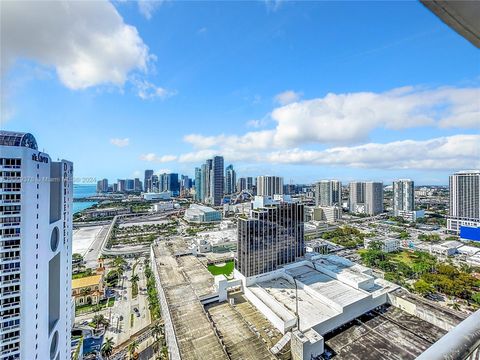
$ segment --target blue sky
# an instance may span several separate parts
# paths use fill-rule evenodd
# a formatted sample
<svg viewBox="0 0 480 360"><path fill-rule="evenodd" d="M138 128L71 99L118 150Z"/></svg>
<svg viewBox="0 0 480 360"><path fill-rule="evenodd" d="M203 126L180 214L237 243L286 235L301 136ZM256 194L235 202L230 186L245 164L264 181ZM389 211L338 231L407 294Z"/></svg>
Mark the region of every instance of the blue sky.
<svg viewBox="0 0 480 360"><path fill-rule="evenodd" d="M226 163L233 163L240 177L270 174L283 175L286 182L311 182L324 178L381 180L388 182L397 177L410 177L420 184L447 184L449 173L459 169L480 167L480 55L476 48L445 25L418 2L113 2L90 2L50 3L2 2L2 34L7 38L2 43L2 101L1 128L33 132L40 146L54 158L60 157L74 161L76 177L106 177L112 180L142 175L144 169L165 170L193 175L195 167L212 154L224 154Z"/></svg>

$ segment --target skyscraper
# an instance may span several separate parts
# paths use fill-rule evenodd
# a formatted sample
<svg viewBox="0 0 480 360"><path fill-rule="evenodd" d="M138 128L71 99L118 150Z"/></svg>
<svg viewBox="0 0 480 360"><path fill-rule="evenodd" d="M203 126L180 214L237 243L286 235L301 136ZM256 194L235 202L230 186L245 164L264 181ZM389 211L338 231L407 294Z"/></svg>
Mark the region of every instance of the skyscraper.
<svg viewBox="0 0 480 360"><path fill-rule="evenodd" d="M145 170L144 181L143 186L144 184L144 191L147 192L151 192L152 190L152 183L151 178L153 175L153 170Z"/></svg>
<svg viewBox="0 0 480 360"><path fill-rule="evenodd" d="M31 134L4 131L0 131L0 211L1 220L0 239L0 360L18 359L25 360L61 359L66 360L71 358L71 283L73 168L72 162L64 160L52 162L49 155L38 151L36 140Z"/></svg>
<svg viewBox="0 0 480 360"><path fill-rule="evenodd" d="M459 233L462 226L469 227L480 227L480 170L471 170L467 171L459 171L449 177L449 215L447 219L447 229L455 233Z"/></svg>
<svg viewBox="0 0 480 360"><path fill-rule="evenodd" d="M393 182L393 211L395 216L400 216L401 211L415 211L414 194L414 182L409 179L400 179Z"/></svg>
<svg viewBox="0 0 480 360"><path fill-rule="evenodd" d="M341 204L342 194L341 195L342 189L341 182L337 180L322 180L316 183L315 198L317 206L328 206L339 205Z"/></svg>
<svg viewBox="0 0 480 360"><path fill-rule="evenodd" d="M126 180L122 179L118 179L117 183L118 185L118 189L117 187L118 192L125 192L126 190Z"/></svg>
<svg viewBox="0 0 480 360"><path fill-rule="evenodd" d="M206 163L201 165L201 192L202 196L200 201L204 203L205 203L209 195L209 175L210 171L208 162Z"/></svg>
<svg viewBox="0 0 480 360"><path fill-rule="evenodd" d="M225 176L225 194L233 194L236 190L236 173L234 169L233 170L233 165L230 165L226 167Z"/></svg>
<svg viewBox="0 0 480 360"><path fill-rule="evenodd" d="M283 178L276 176L258 176L257 179L257 195L262 196L273 196L277 194L283 194Z"/></svg>
<svg viewBox="0 0 480 360"><path fill-rule="evenodd" d="M247 189L247 183L246 178L238 178L237 182L237 186L236 188L237 192L240 192L246 189Z"/></svg>
<svg viewBox="0 0 480 360"><path fill-rule="evenodd" d="M197 167L196 169L195 167L195 200L199 202L203 201L202 188L202 169Z"/></svg>
<svg viewBox="0 0 480 360"><path fill-rule="evenodd" d="M103 193L108 192L108 179L102 179L97 182L97 193Z"/></svg>
<svg viewBox="0 0 480 360"><path fill-rule="evenodd" d="M143 185L142 187L142 183L139 178L135 178L134 181L134 191L142 191Z"/></svg>
<svg viewBox="0 0 480 360"><path fill-rule="evenodd" d="M254 183L254 178L252 177L247 177L246 180L246 186L247 190L253 190L255 184Z"/></svg>
<svg viewBox="0 0 480 360"><path fill-rule="evenodd" d="M351 213L362 213L370 215L376 215L383 212L383 183L370 181L368 182L350 182L349 187L349 208Z"/></svg>
<svg viewBox="0 0 480 360"><path fill-rule="evenodd" d="M304 206L290 201L275 201L268 198L263 198L264 206L251 210L249 218L238 218L237 255L235 261L235 268L246 277L252 276L275 270L281 266L295 261L299 257L304 256Z"/></svg>
<svg viewBox="0 0 480 360"><path fill-rule="evenodd" d="M224 194L224 160L222 156L215 156L212 160L212 168L210 172L210 203L216 206L220 205Z"/></svg>

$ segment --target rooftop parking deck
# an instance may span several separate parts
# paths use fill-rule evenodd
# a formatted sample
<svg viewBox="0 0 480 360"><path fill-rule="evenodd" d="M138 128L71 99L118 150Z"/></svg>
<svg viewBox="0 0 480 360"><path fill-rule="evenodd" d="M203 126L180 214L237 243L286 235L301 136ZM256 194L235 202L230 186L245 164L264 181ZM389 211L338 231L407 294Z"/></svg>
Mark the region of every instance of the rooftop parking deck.
<svg viewBox="0 0 480 360"><path fill-rule="evenodd" d="M326 345L325 349L331 352L333 360L407 360L414 359L447 332L416 317L408 314L395 307L384 307L382 311L372 311L360 317L340 328L324 336Z"/></svg>

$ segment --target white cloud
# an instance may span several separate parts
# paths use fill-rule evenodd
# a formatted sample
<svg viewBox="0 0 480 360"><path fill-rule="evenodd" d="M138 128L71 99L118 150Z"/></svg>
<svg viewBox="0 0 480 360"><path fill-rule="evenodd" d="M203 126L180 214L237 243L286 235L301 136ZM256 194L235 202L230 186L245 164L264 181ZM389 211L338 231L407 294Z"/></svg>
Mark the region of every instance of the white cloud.
<svg viewBox="0 0 480 360"><path fill-rule="evenodd" d="M267 11L271 12L269 11L275 12L282 6L285 0L264 0Z"/></svg>
<svg viewBox="0 0 480 360"><path fill-rule="evenodd" d="M214 149L203 149L181 155L177 157L178 162L198 163L217 154L221 154L230 161L246 161L250 163L290 164L311 165L342 166L356 168L394 169L439 170L446 169L450 170L466 168L480 168L480 135L454 135L454 136L434 138L427 140L405 140L386 143L370 143L357 146L335 147L322 150L306 150L298 148L274 151L265 151L259 152L252 148L239 151L227 146ZM152 158L158 158L156 155L152 154Z"/></svg>
<svg viewBox="0 0 480 360"><path fill-rule="evenodd" d="M154 173L159 174L168 174L172 173L171 169L166 168L163 168L159 169Z"/></svg>
<svg viewBox="0 0 480 360"><path fill-rule="evenodd" d="M207 31L208 30L207 27L203 27L197 30L197 34L205 34Z"/></svg>
<svg viewBox="0 0 480 360"><path fill-rule="evenodd" d="M129 145L129 138L112 138L111 140L110 138L110 143L118 147L125 147Z"/></svg>
<svg viewBox="0 0 480 360"><path fill-rule="evenodd" d="M176 95L176 91L170 91L164 88L155 85L143 79L134 79L133 82L137 90L137 94L140 98L145 100L157 98L164 99L168 97Z"/></svg>
<svg viewBox="0 0 480 360"><path fill-rule="evenodd" d="M275 102L276 102L281 105L286 105L291 103L296 102L301 98L302 94L303 93L292 91L294 90L288 90L276 95L274 98Z"/></svg>
<svg viewBox="0 0 480 360"><path fill-rule="evenodd" d="M139 0L137 1L139 12L148 20L152 19L153 14L159 6L160 7L164 2L164 0Z"/></svg>
<svg viewBox="0 0 480 360"><path fill-rule="evenodd" d="M404 87L381 93L364 92L341 94L329 94L322 98L300 101L274 109L270 116L277 126L273 129L247 132L243 135L227 135L205 136L198 134L191 134L184 137L185 141L198 149L227 146L234 150L241 151L251 149L282 149L310 144L350 145L368 141L371 131L381 128L396 130L426 126L453 127L468 128L478 126L480 88L454 88L418 89L411 87Z"/></svg>
<svg viewBox="0 0 480 360"><path fill-rule="evenodd" d="M124 23L123 19L112 4L107 1L4 1L1 5L1 33L9 36L2 36L1 51L2 77L17 59L31 59L45 66L54 68L61 82L70 89L82 89L102 84L111 84L121 87L127 79L130 72L135 70L146 71L151 57L149 50L140 37L136 28Z"/></svg>
<svg viewBox="0 0 480 360"><path fill-rule="evenodd" d="M295 149L268 153L265 159L268 162L290 164L330 165L360 168L398 169L415 169L422 170L476 168L480 168L480 135L455 135L448 137L443 137L420 141L412 140L397 141L384 144L374 143L350 147L338 147L320 151L314 151Z"/></svg>
<svg viewBox="0 0 480 360"><path fill-rule="evenodd" d="M168 155L158 156L154 153L149 153L145 154L141 154L140 159L144 161L162 163L175 161L177 160L177 156L173 155Z"/></svg>

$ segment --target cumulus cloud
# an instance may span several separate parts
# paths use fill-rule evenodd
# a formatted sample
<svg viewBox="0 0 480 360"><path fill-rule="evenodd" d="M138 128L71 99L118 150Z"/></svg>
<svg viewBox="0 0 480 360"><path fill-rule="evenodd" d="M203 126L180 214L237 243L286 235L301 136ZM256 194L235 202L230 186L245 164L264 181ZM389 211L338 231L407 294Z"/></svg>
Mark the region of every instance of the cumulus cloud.
<svg viewBox="0 0 480 360"><path fill-rule="evenodd" d="M116 86L123 86L130 72L135 70L146 71L151 57L149 50L139 35L136 28L124 23L123 19L112 4L107 1L6 1L2 3L1 22L1 32L9 36L2 36L1 51L2 77L18 58L33 60L45 66L54 68L61 82L70 89L82 89L102 84L112 84Z"/></svg>
<svg viewBox="0 0 480 360"><path fill-rule="evenodd" d="M141 160L151 162L162 163L174 161L178 160L177 156L173 155L166 155L158 156L154 153L149 153L145 154L142 154L140 157Z"/></svg>
<svg viewBox="0 0 480 360"><path fill-rule="evenodd" d="M110 138L110 143L118 147L125 147L129 145L129 138L112 138L111 140Z"/></svg>
<svg viewBox="0 0 480 360"><path fill-rule="evenodd" d="M370 143L358 146L348 147L336 147L321 151L313 151L296 149L267 153L265 160L273 163L296 164L325 165L345 166L359 168L404 169L432 170L441 169L480 168L480 135L455 135L448 137L443 137L420 141L412 140L397 141L383 144L379 143Z"/></svg>
<svg viewBox="0 0 480 360"><path fill-rule="evenodd" d="M480 88L454 88L418 89L411 87L404 87L381 93L365 92L341 94L328 93L325 97L296 102L274 109L271 114L271 118L276 124L274 129L247 132L243 135L226 135L206 136L199 134L191 134L184 137L185 141L197 149L206 149L225 144L230 148L240 151L251 149L281 149L309 144L353 145L368 141L371 132L379 128L395 130L426 126L470 128L479 127L480 111L479 106Z"/></svg>
<svg viewBox="0 0 480 360"><path fill-rule="evenodd" d="M273 151L258 152L253 149L238 151L226 146L213 149L203 149L178 156L176 160L180 162L193 163L198 163L217 154L222 154L230 161L242 161L277 164L343 166L355 168L398 169L435 170L470 168L480 168L480 135L455 135L424 140L405 140L386 143L371 143L355 146L334 147L323 150L307 150L298 148ZM156 159L161 158L152 153L150 159Z"/></svg>
<svg viewBox="0 0 480 360"><path fill-rule="evenodd" d="M302 94L303 93L292 91L294 90L288 90L286 91L276 95L274 98L275 102L279 103L281 105L286 105L291 103L296 102L301 98Z"/></svg>

